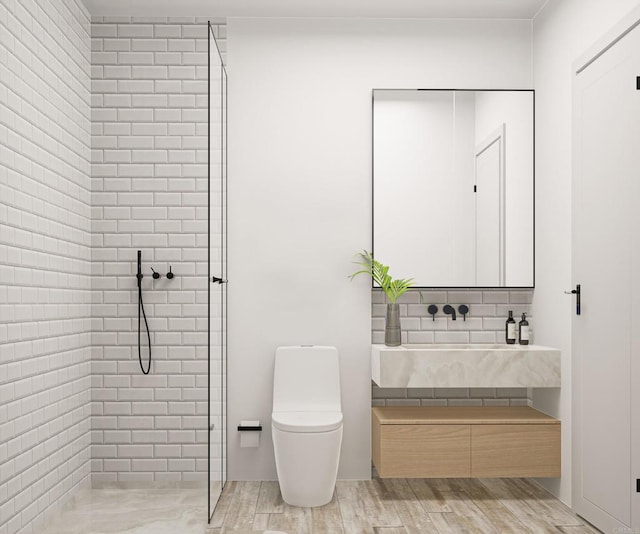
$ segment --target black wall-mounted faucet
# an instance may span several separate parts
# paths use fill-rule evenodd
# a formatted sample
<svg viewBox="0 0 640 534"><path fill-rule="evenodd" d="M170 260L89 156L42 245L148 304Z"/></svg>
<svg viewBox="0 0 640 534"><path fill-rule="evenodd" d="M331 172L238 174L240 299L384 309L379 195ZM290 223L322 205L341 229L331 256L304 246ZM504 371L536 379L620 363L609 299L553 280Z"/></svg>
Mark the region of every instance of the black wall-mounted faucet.
<svg viewBox="0 0 640 534"><path fill-rule="evenodd" d="M454 308L450 305L448 304L443 307L443 311L446 315L450 315L452 316L452 320L455 321L456 319L456 312Z"/></svg>
<svg viewBox="0 0 640 534"><path fill-rule="evenodd" d="M462 316L463 314L463 320L466 321L466 316L469 312L469 308L466 304L462 304L458 306L458 311Z"/></svg>
<svg viewBox="0 0 640 534"><path fill-rule="evenodd" d="M435 315L438 311L438 307L436 305L432 304L430 305L429 305L427 309L428 313L432 315L432 320L435 321Z"/></svg>

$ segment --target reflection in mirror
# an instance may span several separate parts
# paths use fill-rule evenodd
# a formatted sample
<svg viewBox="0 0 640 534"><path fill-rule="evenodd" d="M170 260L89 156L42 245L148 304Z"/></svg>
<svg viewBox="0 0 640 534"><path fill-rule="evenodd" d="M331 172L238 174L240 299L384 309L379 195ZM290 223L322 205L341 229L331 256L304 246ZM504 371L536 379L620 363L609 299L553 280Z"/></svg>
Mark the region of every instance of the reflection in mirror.
<svg viewBox="0 0 640 534"><path fill-rule="evenodd" d="M534 92L527 90L373 90L373 247L376 258L394 265L393 277L414 278L416 287L534 287Z"/></svg>

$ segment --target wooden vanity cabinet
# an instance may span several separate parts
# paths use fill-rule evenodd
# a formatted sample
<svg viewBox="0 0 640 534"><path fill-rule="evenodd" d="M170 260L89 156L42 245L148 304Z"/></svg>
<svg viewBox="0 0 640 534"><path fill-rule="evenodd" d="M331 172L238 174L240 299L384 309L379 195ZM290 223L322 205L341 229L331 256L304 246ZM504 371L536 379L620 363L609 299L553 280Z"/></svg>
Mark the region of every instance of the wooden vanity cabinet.
<svg viewBox="0 0 640 534"><path fill-rule="evenodd" d="M381 478L403 477L408 478L543 477L560 477L560 452L561 426L560 421L528 407L373 407L372 412L372 452L374 464Z"/></svg>

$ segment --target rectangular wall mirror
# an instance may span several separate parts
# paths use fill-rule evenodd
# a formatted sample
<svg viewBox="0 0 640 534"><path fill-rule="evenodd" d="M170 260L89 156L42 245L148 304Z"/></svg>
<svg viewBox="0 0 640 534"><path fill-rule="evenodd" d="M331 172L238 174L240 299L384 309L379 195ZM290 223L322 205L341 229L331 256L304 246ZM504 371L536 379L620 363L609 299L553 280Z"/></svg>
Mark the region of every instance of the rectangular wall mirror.
<svg viewBox="0 0 640 534"><path fill-rule="evenodd" d="M534 90L409 90L373 89L373 249L376 259L391 266L392 277L414 278L415 287L480 288L506 287L529 288L534 287Z"/></svg>

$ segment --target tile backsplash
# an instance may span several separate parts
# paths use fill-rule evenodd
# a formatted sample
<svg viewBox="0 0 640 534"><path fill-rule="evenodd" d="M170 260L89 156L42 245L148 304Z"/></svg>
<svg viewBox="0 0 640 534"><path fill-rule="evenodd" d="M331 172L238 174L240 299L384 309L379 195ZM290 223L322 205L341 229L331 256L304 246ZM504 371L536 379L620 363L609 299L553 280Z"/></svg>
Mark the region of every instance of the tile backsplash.
<svg viewBox="0 0 640 534"><path fill-rule="evenodd" d="M410 290L399 299L402 334L402 343L505 343L505 323L509 310L513 310L514 318L518 323L522 313L526 313L531 327L531 343L535 342L535 320L530 315L530 306L534 290ZM470 406L529 405L531 400L527 388L380 388L372 383L372 406ZM385 294L380 290L372 290L372 344L384 343L384 334L386 305ZM455 322L441 310L448 303L457 310L460 303L470 306L465 321L460 314ZM439 307L434 319L426 309L431 303Z"/></svg>

